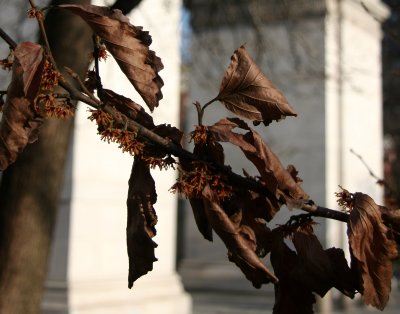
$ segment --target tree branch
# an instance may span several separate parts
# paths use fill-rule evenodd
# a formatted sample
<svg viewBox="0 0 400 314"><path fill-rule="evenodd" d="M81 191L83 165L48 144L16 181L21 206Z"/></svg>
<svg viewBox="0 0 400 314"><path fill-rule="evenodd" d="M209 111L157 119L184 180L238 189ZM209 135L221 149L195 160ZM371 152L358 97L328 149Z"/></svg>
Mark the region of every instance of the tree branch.
<svg viewBox="0 0 400 314"><path fill-rule="evenodd" d="M60 86L70 93L71 98L75 100L80 101L96 109L101 109L110 114L116 123L123 124L127 124L128 130L134 131L139 138L145 141L157 146L165 152L185 160L192 161L201 161L205 163L211 168L226 176L230 181L239 186L243 186L251 190L267 197L272 196L270 191L266 187L256 180L239 175L232 171L229 166L221 166L203 159L196 155L182 148L171 141L158 135L132 119L123 119L121 113L111 106L106 104L104 106L94 99L84 94L66 80L63 79L59 81ZM348 214L343 212L315 205L312 201L308 201L301 209L308 212L314 216L327 218L345 222L348 220ZM0 36L4 39L2 34L6 34L1 29Z"/></svg>
<svg viewBox="0 0 400 314"><path fill-rule="evenodd" d="M128 14L131 10L141 3L142 0L133 0L129 1L123 0L117 0L111 7L111 9L117 9L121 10L124 15Z"/></svg>

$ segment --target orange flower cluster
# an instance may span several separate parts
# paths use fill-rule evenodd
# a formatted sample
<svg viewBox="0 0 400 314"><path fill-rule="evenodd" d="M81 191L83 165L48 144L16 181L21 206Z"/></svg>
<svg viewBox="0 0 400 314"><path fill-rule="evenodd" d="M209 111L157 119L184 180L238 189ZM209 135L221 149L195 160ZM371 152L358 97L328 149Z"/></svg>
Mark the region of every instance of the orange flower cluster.
<svg viewBox="0 0 400 314"><path fill-rule="evenodd" d="M59 79L61 78L61 74L57 71L54 70L53 66L47 57L45 64L41 80L41 89L44 90L53 90L56 85L57 87Z"/></svg>
<svg viewBox="0 0 400 314"><path fill-rule="evenodd" d="M102 60L106 61L106 60L109 56L109 55L107 51L105 46L103 45L101 45L98 49L97 53L97 57L100 62ZM91 62L96 58L96 54L95 52L91 52L88 54L89 62Z"/></svg>
<svg viewBox="0 0 400 314"><path fill-rule="evenodd" d="M232 196L232 187L225 184L225 183L220 176L213 174L209 174L208 166L200 162L196 168L192 171L188 172L186 171L182 171L178 180L170 189L173 193L177 192L184 195L188 198L197 198L201 197L202 192L206 185L208 184L211 188L217 195L218 199L223 200Z"/></svg>
<svg viewBox="0 0 400 314"><path fill-rule="evenodd" d="M341 187L340 186L341 190L340 192L336 192L335 195L338 199L337 202L340 207L342 207L343 210L347 211L351 211L351 210L353 207L354 203L353 194L346 190Z"/></svg>
<svg viewBox="0 0 400 314"><path fill-rule="evenodd" d="M175 159L171 156L169 155L164 158L162 158L151 156L146 155L145 151L143 155L142 154L142 159L149 165L151 169L155 169L157 167L161 170L166 170L170 168L170 167L174 169L175 169L174 164L176 164L176 163Z"/></svg>
<svg viewBox="0 0 400 314"><path fill-rule="evenodd" d="M94 110L90 109L90 115L88 119L97 123L99 132L101 136L101 140L105 141L108 143L113 142L118 143L123 152L127 152L133 155L142 155L145 145L136 138L136 134L133 132L113 127L113 118L107 113L101 110Z"/></svg>
<svg viewBox="0 0 400 314"><path fill-rule="evenodd" d="M34 105L35 111L39 113L44 111L48 117L65 118L69 118L74 116L75 109L71 103L66 99L59 100L52 94L39 94L34 101Z"/></svg>
<svg viewBox="0 0 400 314"><path fill-rule="evenodd" d="M207 127L203 125L198 125L194 128L196 129L190 134L190 141L194 140L195 145L206 145L208 141L208 134Z"/></svg>
<svg viewBox="0 0 400 314"><path fill-rule="evenodd" d="M107 113L101 110L99 110L89 109L90 115L88 118L90 121L96 121L96 124L100 127L104 129L110 127L112 124L112 117Z"/></svg>
<svg viewBox="0 0 400 314"><path fill-rule="evenodd" d="M37 18L39 20L43 20L44 16L43 11L39 9L38 9L35 7L28 9L28 18Z"/></svg>
<svg viewBox="0 0 400 314"><path fill-rule="evenodd" d="M138 141L134 132L109 127L99 132L102 140L108 142L108 143L113 142L118 143L123 152L127 152L133 155L141 155L145 146L142 142Z"/></svg>

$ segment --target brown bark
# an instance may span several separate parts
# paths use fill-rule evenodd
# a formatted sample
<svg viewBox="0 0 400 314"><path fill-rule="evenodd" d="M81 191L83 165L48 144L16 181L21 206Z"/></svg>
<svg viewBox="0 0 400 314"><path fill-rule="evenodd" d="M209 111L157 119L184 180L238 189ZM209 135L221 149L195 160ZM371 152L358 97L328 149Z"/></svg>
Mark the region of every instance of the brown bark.
<svg viewBox="0 0 400 314"><path fill-rule="evenodd" d="M42 128L37 142L27 147L14 164L7 169L3 174L0 187L0 313L39 313L45 278L47 271L47 263L56 214L64 175L64 167L73 124L73 120L59 120L49 119ZM60 69L67 65L83 76L87 68L88 62L87 54L91 51L91 33L86 25L80 18L62 10L57 10L50 11L46 18L46 22L50 44ZM64 1L70 3L91 3L87 0ZM57 5L63 1L53 1Z"/></svg>

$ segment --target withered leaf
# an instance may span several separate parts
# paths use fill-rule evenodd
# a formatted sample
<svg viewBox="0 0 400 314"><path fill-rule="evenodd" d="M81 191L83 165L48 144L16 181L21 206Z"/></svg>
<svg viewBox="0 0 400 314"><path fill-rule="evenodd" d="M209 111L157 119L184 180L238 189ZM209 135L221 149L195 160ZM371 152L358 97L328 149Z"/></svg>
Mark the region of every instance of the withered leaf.
<svg viewBox="0 0 400 314"><path fill-rule="evenodd" d="M271 261L279 281L275 288L276 294L276 303L274 309L274 313L313 313L313 304L315 300L313 293L316 293L322 297L334 286L347 296L353 298L357 287L356 279L348 266L342 250L334 248L324 250L318 239L310 228L300 228L292 233L292 240L297 252L291 251L284 241L284 233L278 228L272 231L271 257Z"/></svg>
<svg viewBox="0 0 400 314"><path fill-rule="evenodd" d="M363 295L364 302L377 308L383 310L387 303L391 291L392 267L392 262L398 255L396 244L389 233L387 228L383 223L379 206L368 195L361 193L353 193L353 204L349 218L347 231L351 250L352 262L352 269L358 272L360 287L360 291Z"/></svg>
<svg viewBox="0 0 400 314"><path fill-rule="evenodd" d="M318 239L313 232L304 229L300 229L293 234L292 240L299 258L299 262L296 274L297 278L312 291L317 293L322 297L334 286L344 294L352 298L354 297L357 286L356 278L351 271L344 256L344 252L340 249L333 248L324 250Z"/></svg>
<svg viewBox="0 0 400 314"><path fill-rule="evenodd" d="M131 288L137 279L153 269L153 262L158 261L153 251L158 246L152 239L156 234L155 226L157 222L157 216L153 206L157 199L154 181L150 173L149 166L140 158L135 156L131 174L129 181L129 186L127 202L128 213L127 224L127 247L129 259L129 264L128 287Z"/></svg>
<svg viewBox="0 0 400 314"><path fill-rule="evenodd" d="M222 202L222 206L224 210L235 225L238 226L239 234L246 238L251 247L258 257L265 257L270 251L270 230L266 224L266 215L268 218L269 209L267 209L269 204L265 201L266 199L254 192L246 190L237 190L230 198Z"/></svg>
<svg viewBox="0 0 400 314"><path fill-rule="evenodd" d="M355 273L349 267L346 259L343 250L338 248L330 248L325 251L329 258L332 269L335 275L333 279L333 286L340 291L345 295L351 298L354 298L355 292L359 290L358 283Z"/></svg>
<svg viewBox="0 0 400 314"><path fill-rule="evenodd" d="M27 144L36 141L39 128L43 122L43 116L34 109L33 102L39 90L40 84L40 80L43 70L44 63L43 50L40 45L29 42L24 42L16 46L14 53L15 57L12 70L12 79L7 91L7 97L3 109L3 115L0 124L0 171L4 170L17 159L18 155L23 151Z"/></svg>
<svg viewBox="0 0 400 314"><path fill-rule="evenodd" d="M107 89L103 89L103 101L106 105L110 105L129 118L137 122L147 128L151 129L155 127L152 117L138 104L132 100L128 98L118 94L111 90Z"/></svg>
<svg viewBox="0 0 400 314"><path fill-rule="evenodd" d="M276 200L284 203L290 208L296 207L301 208L302 204L308 199L308 195L303 191L300 185L301 181L297 176L297 172L292 164L285 169L278 158L263 140L261 136L254 130L248 127L246 123L239 119L232 119L226 118L207 128L212 133L216 140L223 142L228 142L239 147L245 155L255 166L259 172L262 181L270 192L276 197ZM245 135L231 131L235 128L240 128L248 131Z"/></svg>
<svg viewBox="0 0 400 314"><path fill-rule="evenodd" d="M284 96L262 72L252 59L243 46L236 50L231 58L231 62L226 71L222 80L219 93L216 99L222 102L228 110L240 116L251 120L256 124L262 122L266 125L270 124L274 120L279 120L288 116L298 116L291 107Z"/></svg>
<svg viewBox="0 0 400 314"><path fill-rule="evenodd" d="M278 282L278 278L269 270L259 258L255 252L256 250L255 243L245 236L244 235L244 230L232 221L221 207L214 192L213 192L207 184L203 191L204 206L208 220L213 229L219 236L225 244L228 249L228 253L229 259L235 263L242 271L245 275L247 279L251 281L254 287L259 288L262 284L271 282L275 283ZM247 232L251 231L247 228Z"/></svg>
<svg viewBox="0 0 400 314"><path fill-rule="evenodd" d="M128 18L119 10L114 10L107 7L103 7L92 5L60 5L60 7L69 10L83 18L97 35L102 39L107 49L115 59L123 72L141 96L151 111L157 107L162 96L161 88L164 83L158 73L164 68L160 58L155 55L155 52L149 49L152 40L150 35L140 27L135 26L130 23Z"/></svg>
<svg viewBox="0 0 400 314"><path fill-rule="evenodd" d="M277 229L272 231L273 236L272 240L271 263L274 269L276 275L279 279L279 282L275 284L275 302L273 310L273 314L291 314L295 313L302 314L310 314L314 313L313 309L313 305L316 301L311 289L305 286L303 282L297 278L298 274L298 270L299 258L296 253L289 248L284 241L284 235Z"/></svg>

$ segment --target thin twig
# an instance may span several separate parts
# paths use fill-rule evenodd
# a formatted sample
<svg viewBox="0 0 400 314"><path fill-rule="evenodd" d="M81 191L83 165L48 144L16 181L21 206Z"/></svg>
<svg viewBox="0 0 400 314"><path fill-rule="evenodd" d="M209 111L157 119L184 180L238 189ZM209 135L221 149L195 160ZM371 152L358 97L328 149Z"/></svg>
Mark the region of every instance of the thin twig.
<svg viewBox="0 0 400 314"><path fill-rule="evenodd" d="M44 23L42 15L36 15L36 19L38 22L45 45L46 49L46 51L54 69L55 70L58 72L60 72L58 69L57 65L51 51L50 45L48 40L47 33L45 29ZM32 9L37 9L36 5L35 5L33 0L29 0Z"/></svg>
<svg viewBox="0 0 400 314"><path fill-rule="evenodd" d="M83 92L91 98L91 99L100 104L100 100L99 100L95 97L93 93L90 92L82 81L77 73L76 73L70 68L66 66L64 66L65 69L70 76L75 80L76 80Z"/></svg>
<svg viewBox="0 0 400 314"><path fill-rule="evenodd" d="M350 152L356 156L361 162L365 167L369 173L371 177L378 181L376 183L383 186L385 188L387 195L392 195L397 197L397 194L395 190L383 179L377 176L369 166L360 154L356 153L353 149L350 149Z"/></svg>
<svg viewBox="0 0 400 314"><path fill-rule="evenodd" d="M103 89L100 75L99 66L99 61L100 47L99 38L97 35L93 35L93 39L94 49L93 53L95 65L96 83L98 97L99 95L100 99L102 99Z"/></svg>
<svg viewBox="0 0 400 314"><path fill-rule="evenodd" d="M0 30L0 37L9 45L10 49L15 49L15 48L17 45L17 43L6 33L4 31L1 27Z"/></svg>
<svg viewBox="0 0 400 314"><path fill-rule="evenodd" d="M356 156L358 158L368 171L371 177L372 177L377 180L378 183L384 183L383 179L377 176L372 170L360 154L356 153L353 149L350 149L350 152Z"/></svg>

